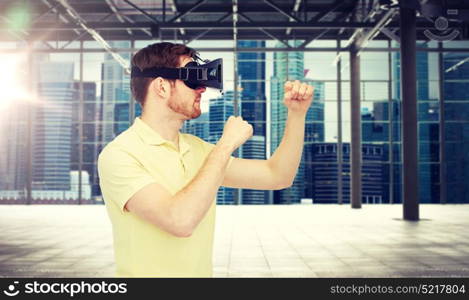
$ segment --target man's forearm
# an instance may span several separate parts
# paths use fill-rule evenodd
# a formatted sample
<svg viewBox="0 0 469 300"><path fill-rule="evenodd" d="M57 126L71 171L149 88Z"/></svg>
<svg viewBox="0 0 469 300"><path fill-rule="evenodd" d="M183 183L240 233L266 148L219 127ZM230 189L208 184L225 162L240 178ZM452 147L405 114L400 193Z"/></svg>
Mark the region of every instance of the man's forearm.
<svg viewBox="0 0 469 300"><path fill-rule="evenodd" d="M234 149L228 145L218 143L208 156L198 173L188 185L177 193L173 197L170 211L174 219L177 224L185 224L184 228L191 233L202 219L210 207L216 197L219 188L223 181L229 159Z"/></svg>
<svg viewBox="0 0 469 300"><path fill-rule="evenodd" d="M301 159L304 142L305 120L307 114L299 113L293 113L289 111L286 123L286 125L283 137L279 146L269 160L269 164L276 175L286 181L290 186L296 175Z"/></svg>

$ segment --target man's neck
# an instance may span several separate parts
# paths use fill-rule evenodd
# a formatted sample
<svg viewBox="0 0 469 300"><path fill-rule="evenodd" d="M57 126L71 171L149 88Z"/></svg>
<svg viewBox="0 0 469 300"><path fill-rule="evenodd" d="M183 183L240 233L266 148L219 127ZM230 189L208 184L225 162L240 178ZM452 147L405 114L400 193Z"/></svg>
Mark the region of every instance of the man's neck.
<svg viewBox="0 0 469 300"><path fill-rule="evenodd" d="M143 112L140 118L144 122L160 135L164 139L174 143L175 147L179 148L179 131L183 124L183 120L180 120L172 118L167 118L160 116L145 114Z"/></svg>

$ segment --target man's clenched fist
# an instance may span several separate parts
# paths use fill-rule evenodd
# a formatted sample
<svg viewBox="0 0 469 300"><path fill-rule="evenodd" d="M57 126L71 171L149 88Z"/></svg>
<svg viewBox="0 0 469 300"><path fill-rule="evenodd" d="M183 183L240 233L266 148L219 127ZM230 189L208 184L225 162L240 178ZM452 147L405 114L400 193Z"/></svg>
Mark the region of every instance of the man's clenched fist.
<svg viewBox="0 0 469 300"><path fill-rule="evenodd" d="M230 116L225 124L222 137L221 136L220 142L229 146L233 147L233 150L240 146L250 138L253 134L253 127L248 122L243 120L241 116L236 117L234 116Z"/></svg>
<svg viewBox="0 0 469 300"><path fill-rule="evenodd" d="M302 113L306 114L312 102L314 87L306 83L302 83L297 80L295 81L287 81L284 86L285 95L284 96L284 102L285 106L289 109L289 111Z"/></svg>

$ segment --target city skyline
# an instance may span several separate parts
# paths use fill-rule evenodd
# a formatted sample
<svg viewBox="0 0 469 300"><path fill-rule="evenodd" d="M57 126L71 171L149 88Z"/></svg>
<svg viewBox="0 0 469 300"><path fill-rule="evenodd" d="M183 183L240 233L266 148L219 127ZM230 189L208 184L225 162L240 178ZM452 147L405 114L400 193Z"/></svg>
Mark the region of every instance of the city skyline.
<svg viewBox="0 0 469 300"><path fill-rule="evenodd" d="M99 199L100 191L96 174L95 158L105 144L129 126L140 112L138 104L130 103L129 79L120 66L107 54L99 54L100 59L84 61L83 65L88 75L82 77L83 95L80 96L79 66L74 55L39 55L44 70L38 65L38 95L53 108L38 107L35 111L34 119L36 123L33 134L33 168L32 187L34 191L74 191L79 177L72 172L82 170L82 195L89 193L86 184L90 184L93 197ZM314 197L314 184L321 181L315 164L328 161L315 153L318 145L335 145L338 137L337 108L337 68L330 63L333 53L284 52L279 51L261 54L238 52L238 112L256 128L254 136L239 151L239 157L265 159L275 150L283 134L286 110L282 103L283 95L282 87L285 80L306 79L315 86L314 100L307 117L304 154L297 177L292 188L272 193L262 191L219 189L219 204L238 204L299 203L302 198ZM390 63L381 68L382 60L389 57L387 53L364 53L361 58L365 67L362 73L362 136L364 167L371 162L366 159L366 153L380 152L381 175L381 182L390 181L389 166L390 153L393 153L393 187L381 187L381 194L391 189L395 201L400 201L400 131L399 53L391 54ZM420 152L420 181L422 202L439 202L439 152L438 145L439 129L438 79L435 75L437 56L433 53L419 52L417 58ZM465 64L446 76L443 84L447 119L446 136L452 139L444 142L450 154L457 149L463 154L467 143L464 134L464 110L462 105L469 97L467 90L458 82L469 78L469 65ZM216 143L222 133L224 122L234 111L234 77L227 74L227 86L223 95L209 91L203 96L202 117L187 122L186 131L202 137L212 143ZM26 143L19 142L0 149L4 155L0 162L4 176L0 185L2 192L18 191L17 196L24 197L25 167ZM342 143L347 148L350 129L350 102L346 56L342 68ZM447 159L452 167L448 169L450 193L459 193L455 199L462 199L460 194L466 194L467 188L461 180L467 173L467 157L462 155L463 164L455 165L451 155ZM0 124L8 140L24 140L26 123L20 122L14 126L15 115L20 110L12 110L12 114ZM464 53L443 54L445 69L467 57ZM389 201L389 195L370 195L370 202ZM83 97L83 117L77 115L79 97ZM233 71L233 64L226 60L224 74ZM259 41L246 41L239 44L248 46ZM77 148L82 144L83 150L81 161ZM211 57L202 53L203 57L216 58L218 53L211 53ZM388 133L391 119L393 123L392 136ZM344 154L343 172L348 173ZM124 41L115 45L125 47L128 42ZM363 189L367 187L366 178L363 178ZM343 196L347 199L346 183ZM460 137L460 141L453 140L455 135ZM98 57L87 53L84 57ZM347 182L350 178L344 175L343 180ZM83 131L79 137L80 123ZM235 56L223 53L223 57ZM392 146L388 141L392 137Z"/></svg>

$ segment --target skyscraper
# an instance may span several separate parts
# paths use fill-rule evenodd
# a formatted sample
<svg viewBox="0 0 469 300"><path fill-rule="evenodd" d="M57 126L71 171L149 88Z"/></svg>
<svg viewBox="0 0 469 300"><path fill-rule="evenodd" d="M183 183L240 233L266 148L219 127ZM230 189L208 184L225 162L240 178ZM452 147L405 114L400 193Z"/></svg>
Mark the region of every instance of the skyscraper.
<svg viewBox="0 0 469 300"><path fill-rule="evenodd" d="M14 95L11 93L2 91L0 95L0 133L0 198L12 199L17 200L26 198L28 156L30 155L30 149L28 146L28 119L32 118L29 112L31 105L27 95ZM25 89L31 85L31 78L25 75L21 72L15 72L3 64L5 76L8 76L8 84L12 84L18 88L15 92L20 92L22 87ZM28 60L24 59L23 55L15 53L16 54L2 54L1 58L3 62L11 61L13 66L18 70L29 70ZM17 47L25 47L25 43L18 43ZM6 88L13 88L11 86Z"/></svg>
<svg viewBox="0 0 469 300"><path fill-rule="evenodd" d="M79 170L79 143L82 138L83 152L82 172L87 171L88 175L84 176L82 173L82 178L91 180L82 184L91 184L92 190L92 194L95 196L99 195L99 182L97 176L97 170L96 163L98 154L100 150L99 146L100 142L98 131L101 115L100 104L96 102L96 82L83 82L83 105L82 122L83 134L81 138L79 134L80 119L79 115L80 95L80 81L74 81L74 90L75 94L72 109L73 122L72 133L72 156L71 154L72 165L71 170Z"/></svg>
<svg viewBox="0 0 469 300"><path fill-rule="evenodd" d="M214 144L218 142L221 137L223 133L224 125L227 119L234 114L234 91L226 91L224 95L216 99L211 99L209 105L209 136L208 141ZM235 190L231 188L220 187L217 194L217 204L234 204L234 196Z"/></svg>
<svg viewBox="0 0 469 300"><path fill-rule="evenodd" d="M234 91L227 91L220 97L215 99L211 99L209 103L209 142L216 143L221 137L223 133L224 125L227 119L234 114Z"/></svg>
<svg viewBox="0 0 469 300"><path fill-rule="evenodd" d="M103 81L102 86L103 115L102 119L104 123L103 128L103 143L106 144L112 140L117 135L129 127L131 120L129 120L130 90L130 78L120 64L114 60L110 54L105 54L105 61L103 65L102 76ZM111 47L130 48L130 41L115 41L110 43ZM126 53L121 54L123 58L129 60L130 58L130 54Z"/></svg>
<svg viewBox="0 0 469 300"><path fill-rule="evenodd" d="M285 127L285 123L287 115L287 108L283 105L284 87L285 82L289 80L304 80L304 52L280 52L282 44L277 44L276 47L279 47L279 52L274 52L273 56L274 58L273 75L271 79L271 97L270 101L271 109L271 151L274 151L280 143ZM298 40L293 46L297 46L300 44Z"/></svg>
<svg viewBox="0 0 469 300"><path fill-rule="evenodd" d="M439 165L438 134L439 123L438 116L438 99L430 99L429 66L429 57L428 52L417 52L416 60L417 86L418 131L419 133L418 148L419 170L419 199L421 203L440 203L439 190ZM398 114L393 114L393 125L395 137L393 133L394 169L398 170L402 168L402 141L401 136L402 128L401 117L401 106L402 102L401 93L400 70L400 53L398 52L393 55L393 90L395 103L393 98L394 111ZM397 203L402 202L402 172L395 172L394 183L395 181L394 197L393 202ZM424 45L418 45L421 47L427 47Z"/></svg>
<svg viewBox="0 0 469 300"><path fill-rule="evenodd" d="M43 104L35 109L33 129L33 171L32 184L33 190L57 190L66 191L70 190L71 145L72 131L72 103L74 95L74 87L73 78L74 64L62 62L40 62L38 65L38 95L44 100Z"/></svg>
<svg viewBox="0 0 469 300"><path fill-rule="evenodd" d="M443 86L444 98L445 120L444 128L445 134L446 168L447 192L445 196L448 203L469 203L469 186L468 182L469 174L469 89L467 83L469 79L469 62L459 65L456 69L444 73L444 81ZM464 60L468 57L468 53L445 53L443 58L444 70L448 69Z"/></svg>
<svg viewBox="0 0 469 300"><path fill-rule="evenodd" d="M252 124L254 129L254 135L263 136L265 137L265 116L266 110L265 103L266 99L265 90L265 52L239 52L237 55L237 61L238 75L240 79L240 84L242 91L240 96L241 102L241 114L245 120ZM265 47L265 41L238 41L238 48L248 48Z"/></svg>
<svg viewBox="0 0 469 300"><path fill-rule="evenodd" d="M25 113L27 110L26 104L15 101L10 104L4 111L0 111L2 114L2 118L0 118L0 191L10 191L17 190L23 192L26 186L26 177L27 172L26 167L28 153L27 148L27 116Z"/></svg>
<svg viewBox="0 0 469 300"><path fill-rule="evenodd" d="M271 155L274 152L280 143L284 133L287 114L287 109L283 103L284 91L284 85L286 81L299 80L304 82L304 76L306 72L304 68L304 52L281 52L281 45L277 44L279 51L274 53L274 62L273 75L271 79L271 97L270 102L271 110ZM305 189L312 183L305 178L312 178L307 176L311 170L310 152L312 151L311 143L324 141L324 99L325 91L323 82L315 81L310 83L314 86L313 103L309 109L306 119L305 132L305 142L302 160L292 187L284 190L274 192L274 203L299 203L301 199L305 196ZM298 46L301 41L296 41L293 45Z"/></svg>
<svg viewBox="0 0 469 300"><path fill-rule="evenodd" d="M252 124L254 130L253 137L241 146L240 150L242 158L251 159L265 159L266 139L266 107L265 84L265 52L239 52L237 55L237 66L242 92L240 96L241 108L241 114L245 120ZM265 204L268 195L266 191L244 189L241 193L241 204ZM265 41L246 41L237 41L238 48L253 48L265 46Z"/></svg>
<svg viewBox="0 0 469 300"><path fill-rule="evenodd" d="M311 166L311 179L312 183L308 190L312 192L307 197L313 199L313 203L321 203L336 204L338 200L337 173L338 175L337 152L337 143L316 143L311 145L311 156L313 161L320 161L323 163ZM389 179L389 171L387 165L380 163L384 161L385 155L382 144L362 144L362 157L365 162L362 166L362 199L364 203L388 203L386 182L387 183ZM342 146L343 159L344 161L342 172L343 187L342 196L345 203L350 202L350 144L345 142Z"/></svg>
<svg viewBox="0 0 469 300"><path fill-rule="evenodd" d="M315 184L317 184L316 180L323 180L325 179L320 177L314 178L313 174L313 170L317 167L316 162L324 162L321 160L317 160L314 156L315 144L324 142L325 138L324 108L325 94L325 86L324 82L318 81L311 82L314 88L313 102L307 114L305 129L305 139L303 152L302 163L300 167L303 172L303 184L304 192L302 197L307 198L312 198L312 189ZM289 200L297 203L298 198Z"/></svg>

